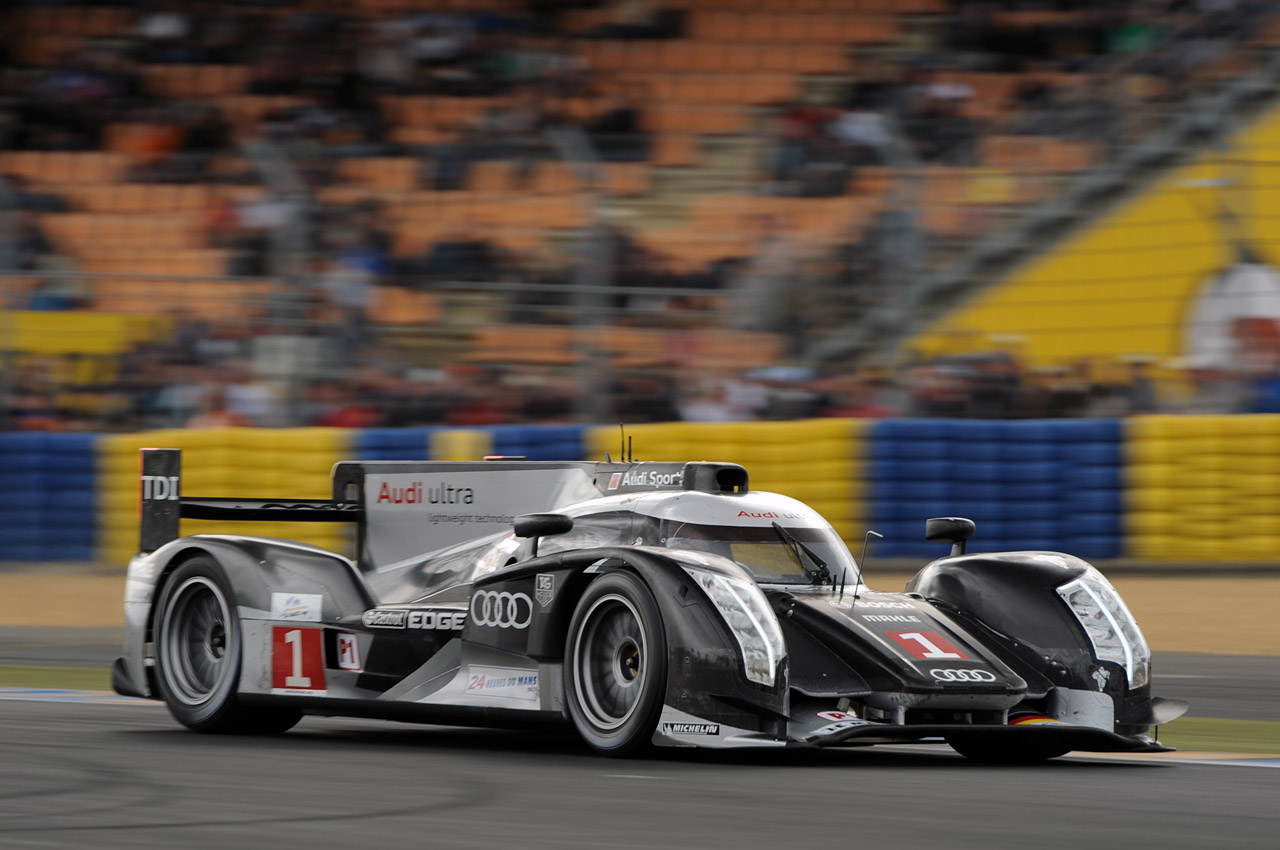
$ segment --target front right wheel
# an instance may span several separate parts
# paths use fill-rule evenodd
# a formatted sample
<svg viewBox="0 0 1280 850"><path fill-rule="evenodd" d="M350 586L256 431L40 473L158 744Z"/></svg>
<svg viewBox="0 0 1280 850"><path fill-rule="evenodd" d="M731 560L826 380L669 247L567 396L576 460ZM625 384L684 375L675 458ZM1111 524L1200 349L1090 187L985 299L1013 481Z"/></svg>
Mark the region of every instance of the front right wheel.
<svg viewBox="0 0 1280 850"><path fill-rule="evenodd" d="M629 572L617 571L591 582L579 601L569 627L565 668L566 701L574 726L587 744L597 751L609 755L631 755L651 744L665 695L667 666L666 640L660 612L651 592L639 577Z"/></svg>

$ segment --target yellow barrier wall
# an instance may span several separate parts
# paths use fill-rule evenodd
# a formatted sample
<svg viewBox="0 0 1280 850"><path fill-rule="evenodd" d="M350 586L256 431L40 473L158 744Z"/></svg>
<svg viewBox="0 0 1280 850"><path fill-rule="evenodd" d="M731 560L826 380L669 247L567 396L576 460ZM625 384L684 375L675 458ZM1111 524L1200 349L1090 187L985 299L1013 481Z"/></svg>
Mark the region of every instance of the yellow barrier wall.
<svg viewBox="0 0 1280 850"><path fill-rule="evenodd" d="M867 424L862 420L820 419L786 422L704 423L668 423L627 426L635 459L649 461L714 461L739 463L748 469L751 489L781 493L800 500L822 513L848 542L860 541L865 531L863 435ZM592 428L586 434L587 460L602 461L607 451L618 461L620 441L617 427Z"/></svg>
<svg viewBox="0 0 1280 850"><path fill-rule="evenodd" d="M1128 420L1125 446L1126 506L1125 529L1129 556L1146 560L1185 562L1229 562L1274 561L1280 558L1280 415L1137 416Z"/></svg>
<svg viewBox="0 0 1280 850"><path fill-rule="evenodd" d="M316 428L277 429L226 428L205 430L178 429L103 436L99 441L98 460L99 502L99 558L107 563L124 564L138 548L139 448L182 448L182 496L302 499L331 497L331 472L334 462L352 457L353 430ZM347 524L266 522L234 523L182 520L182 534L225 532L288 538L343 552L350 550L351 530Z"/></svg>
<svg viewBox="0 0 1280 850"><path fill-rule="evenodd" d="M1280 110L1273 111L1232 139L1230 150L1211 153L1165 176L1150 189L1103 216L929 327L907 346L929 356L985 348L993 334L1019 337L1018 354L1032 364L1065 364L1080 358L1143 355L1163 360L1182 354L1183 327L1194 298L1207 279L1224 271L1237 260L1236 236L1272 267L1280 266L1280 195L1274 188L1280 180ZM1220 207L1225 204L1240 227L1220 221Z"/></svg>

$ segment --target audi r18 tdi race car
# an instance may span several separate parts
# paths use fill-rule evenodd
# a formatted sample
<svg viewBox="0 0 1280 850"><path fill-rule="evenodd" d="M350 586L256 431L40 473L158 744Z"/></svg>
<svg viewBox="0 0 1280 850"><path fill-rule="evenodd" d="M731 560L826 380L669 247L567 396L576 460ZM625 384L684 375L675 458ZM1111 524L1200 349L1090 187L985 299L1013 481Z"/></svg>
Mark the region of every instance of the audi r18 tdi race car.
<svg viewBox="0 0 1280 850"><path fill-rule="evenodd" d="M342 462L334 466L331 500L202 499L180 496L180 452L142 450L141 549L127 569L125 655L112 668L120 694L163 699L178 722L203 732L279 733L307 714L477 725L567 722L597 752L626 755L653 746L717 748L856 745L945 741L965 756L992 761L1035 761L1075 750L1161 752L1152 732L1185 712L1185 702L1151 696L1151 651L1125 603L1099 571L1076 557L1051 551L964 555L974 523L962 518L931 518L925 536L952 545L952 553L923 567L902 593L868 589L849 550L828 522L799 500L749 489L746 469L724 463L558 462ZM180 517L353 523L354 558L289 540L224 534L179 535Z"/></svg>

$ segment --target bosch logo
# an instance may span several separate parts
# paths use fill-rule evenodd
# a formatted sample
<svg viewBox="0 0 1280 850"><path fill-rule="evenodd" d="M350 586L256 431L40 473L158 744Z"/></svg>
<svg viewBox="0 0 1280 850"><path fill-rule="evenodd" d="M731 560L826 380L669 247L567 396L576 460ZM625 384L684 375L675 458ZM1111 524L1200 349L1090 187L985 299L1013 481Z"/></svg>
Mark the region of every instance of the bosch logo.
<svg viewBox="0 0 1280 850"><path fill-rule="evenodd" d="M527 594L520 592L479 591L473 595L470 608L471 621L476 625L503 628L526 629L531 621L533 607L531 599Z"/></svg>
<svg viewBox="0 0 1280 850"><path fill-rule="evenodd" d="M978 669L930 669L930 675L937 680L947 682L957 682L984 683L995 682L997 677L992 672Z"/></svg>

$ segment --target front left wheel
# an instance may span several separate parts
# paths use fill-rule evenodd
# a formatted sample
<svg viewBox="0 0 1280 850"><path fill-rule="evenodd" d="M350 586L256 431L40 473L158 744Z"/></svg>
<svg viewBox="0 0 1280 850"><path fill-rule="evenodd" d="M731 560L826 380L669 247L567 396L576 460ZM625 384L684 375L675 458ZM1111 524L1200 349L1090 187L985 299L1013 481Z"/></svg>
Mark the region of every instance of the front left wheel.
<svg viewBox="0 0 1280 850"><path fill-rule="evenodd" d="M177 721L196 731L251 734L274 734L291 728L302 717L298 712L274 708L248 709L237 702L237 686L241 664L241 632L230 584L220 564L210 556L200 555L188 560L175 569L164 586L156 606L154 633L157 690Z"/></svg>
<svg viewBox="0 0 1280 850"><path fill-rule="evenodd" d="M667 650L660 610L646 584L633 573L619 571L608 574L591 583L578 603L569 628L564 674L567 707L576 729L589 746L603 754L623 756L636 753L651 744L666 692Z"/></svg>

